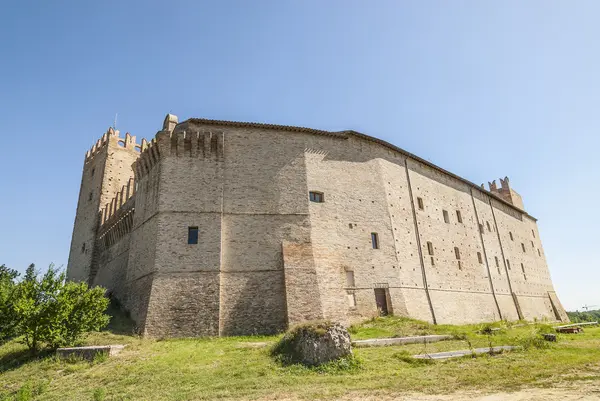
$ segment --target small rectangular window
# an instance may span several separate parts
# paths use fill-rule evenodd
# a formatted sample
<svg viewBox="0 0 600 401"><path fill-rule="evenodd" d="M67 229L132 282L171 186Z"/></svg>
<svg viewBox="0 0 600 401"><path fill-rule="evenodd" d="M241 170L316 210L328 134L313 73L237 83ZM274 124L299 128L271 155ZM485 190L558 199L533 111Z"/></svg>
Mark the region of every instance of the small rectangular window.
<svg viewBox="0 0 600 401"><path fill-rule="evenodd" d="M372 247L374 249L379 249L378 233L371 233Z"/></svg>
<svg viewBox="0 0 600 401"><path fill-rule="evenodd" d="M457 260L460 260L460 252L458 247L454 247L455 256Z"/></svg>
<svg viewBox="0 0 600 401"><path fill-rule="evenodd" d="M85 253L86 249L86 245L87 244L83 243L81 249L81 253Z"/></svg>
<svg viewBox="0 0 600 401"><path fill-rule="evenodd" d="M532 240L531 242L532 248L535 248L534 242Z"/></svg>
<svg viewBox="0 0 600 401"><path fill-rule="evenodd" d="M93 177L95 173L95 168L92 168L91 172L91 176Z"/></svg>
<svg viewBox="0 0 600 401"><path fill-rule="evenodd" d="M489 221L486 221L487 228L490 233L491 231L491 227Z"/></svg>
<svg viewBox="0 0 600 401"><path fill-rule="evenodd" d="M527 281L527 277L525 273L523 276L524 276L524 280Z"/></svg>
<svg viewBox="0 0 600 401"><path fill-rule="evenodd" d="M495 258L495 263L498 268L499 266L499 261L497 256L493 257Z"/></svg>
<svg viewBox="0 0 600 401"><path fill-rule="evenodd" d="M477 252L478 263L479 262L481 264L483 264L482 254L479 252Z"/></svg>
<svg viewBox="0 0 600 401"><path fill-rule="evenodd" d="M521 243L523 253L524 252L526 252L526 251L524 243Z"/></svg>
<svg viewBox="0 0 600 401"><path fill-rule="evenodd" d="M483 234L484 232L484 228L483 224L480 223L479 226L480 233Z"/></svg>
<svg viewBox="0 0 600 401"><path fill-rule="evenodd" d="M525 273L524 265L525 264L521 263L522 272Z"/></svg>
<svg viewBox="0 0 600 401"><path fill-rule="evenodd" d="M198 234L199 230L198 227L194 226L192 227L188 227L188 244L198 244Z"/></svg>
<svg viewBox="0 0 600 401"><path fill-rule="evenodd" d="M311 202L322 203L324 202L324 195L322 192L310 191L309 194L309 199Z"/></svg>
<svg viewBox="0 0 600 401"><path fill-rule="evenodd" d="M536 238L534 230L532 228L532 234L533 238Z"/></svg>
<svg viewBox="0 0 600 401"><path fill-rule="evenodd" d="M449 223L449 215L447 211L445 210L443 210L443 218L445 223Z"/></svg>
<svg viewBox="0 0 600 401"><path fill-rule="evenodd" d="M91 192L90 192L88 197L88 201L91 201L93 197L93 193Z"/></svg>
<svg viewBox="0 0 600 401"><path fill-rule="evenodd" d="M354 271L346 271L346 286L349 287L355 287Z"/></svg>
<svg viewBox="0 0 600 401"><path fill-rule="evenodd" d="M417 201L418 207L420 210L424 210L424 206L423 199L419 197L417 197Z"/></svg>
<svg viewBox="0 0 600 401"><path fill-rule="evenodd" d="M541 256L541 252L539 248L538 249L538 256Z"/></svg>
<svg viewBox="0 0 600 401"><path fill-rule="evenodd" d="M460 260L458 260L458 266L459 270L462 270L462 265Z"/></svg>
<svg viewBox="0 0 600 401"><path fill-rule="evenodd" d="M431 262L431 265L434 266L435 266L435 264L434 257L432 257L430 258Z"/></svg>
<svg viewBox="0 0 600 401"><path fill-rule="evenodd" d="M507 268L510 269L511 269L509 259L506 259Z"/></svg>
<svg viewBox="0 0 600 401"><path fill-rule="evenodd" d="M462 218L460 210L456 210L457 220L460 223L464 222L462 220Z"/></svg>
<svg viewBox="0 0 600 401"><path fill-rule="evenodd" d="M511 240L511 241L515 241L514 240L512 232L509 232L509 236Z"/></svg>
<svg viewBox="0 0 600 401"><path fill-rule="evenodd" d="M351 309L352 308L356 307L356 301L355 294L353 293L348 293L347 295L348 305Z"/></svg>
<svg viewBox="0 0 600 401"><path fill-rule="evenodd" d="M432 243L433 242L427 242L427 247L429 256L430 255L434 255L434 249Z"/></svg>

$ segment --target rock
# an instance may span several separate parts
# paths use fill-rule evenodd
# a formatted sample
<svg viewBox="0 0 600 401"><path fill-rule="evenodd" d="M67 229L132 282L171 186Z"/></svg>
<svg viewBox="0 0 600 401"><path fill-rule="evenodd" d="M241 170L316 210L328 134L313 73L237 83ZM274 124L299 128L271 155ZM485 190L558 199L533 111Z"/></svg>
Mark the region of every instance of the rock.
<svg viewBox="0 0 600 401"><path fill-rule="evenodd" d="M547 334L543 334L543 337L546 341L555 342L557 341L557 337L556 334L546 333Z"/></svg>
<svg viewBox="0 0 600 401"><path fill-rule="evenodd" d="M310 366L320 365L335 360L352 355L352 351L350 335L345 327L339 323L329 322L315 322L303 324L292 328L280 341L274 348L272 353L285 363L299 363Z"/></svg>

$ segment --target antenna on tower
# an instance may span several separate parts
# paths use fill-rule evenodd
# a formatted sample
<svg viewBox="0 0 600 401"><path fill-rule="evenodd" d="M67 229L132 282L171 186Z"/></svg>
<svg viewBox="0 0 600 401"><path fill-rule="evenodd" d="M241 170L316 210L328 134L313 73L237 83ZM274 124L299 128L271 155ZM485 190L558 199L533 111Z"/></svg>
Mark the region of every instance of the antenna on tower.
<svg viewBox="0 0 600 401"><path fill-rule="evenodd" d="M115 113L115 116L113 126L113 128L116 132L117 120L118 113Z"/></svg>

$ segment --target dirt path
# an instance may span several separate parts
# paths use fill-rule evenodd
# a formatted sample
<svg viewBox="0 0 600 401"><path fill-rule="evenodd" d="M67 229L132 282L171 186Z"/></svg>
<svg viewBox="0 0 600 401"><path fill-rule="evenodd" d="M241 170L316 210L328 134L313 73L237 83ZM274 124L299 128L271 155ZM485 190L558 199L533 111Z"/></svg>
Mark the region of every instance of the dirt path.
<svg viewBox="0 0 600 401"><path fill-rule="evenodd" d="M486 393L484 392L459 392L447 395L435 395L413 394L398 395L384 394L369 395L365 394L353 394L339 398L339 400L348 401L560 401L600 401L600 383L594 382L580 382L575 385L571 385L552 388L532 388L520 390L513 392ZM293 401L297 401L300 399L292 398L266 398L264 400Z"/></svg>

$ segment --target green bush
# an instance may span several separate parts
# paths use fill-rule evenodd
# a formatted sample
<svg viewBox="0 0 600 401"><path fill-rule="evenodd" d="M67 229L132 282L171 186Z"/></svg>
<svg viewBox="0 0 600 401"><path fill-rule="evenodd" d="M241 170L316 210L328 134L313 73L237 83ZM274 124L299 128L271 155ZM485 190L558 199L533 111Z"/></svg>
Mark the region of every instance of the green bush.
<svg viewBox="0 0 600 401"><path fill-rule="evenodd" d="M104 314L108 306L109 301L104 295L105 289L98 287L90 289L87 284L83 283L66 282L64 272L60 272L52 264L44 275L39 276L31 265L27 270L24 280L18 283L13 290L13 300L11 306L13 323L15 328L15 334L23 336L23 341L31 351L35 353L45 346L52 348L75 345L82 339L86 332L100 330L109 322L109 316Z"/></svg>
<svg viewBox="0 0 600 401"><path fill-rule="evenodd" d="M16 285L16 280L19 274L16 270L10 269L4 265L0 265L0 343L15 336L16 334L16 324L17 320L14 311L13 303L14 299L14 293Z"/></svg>

